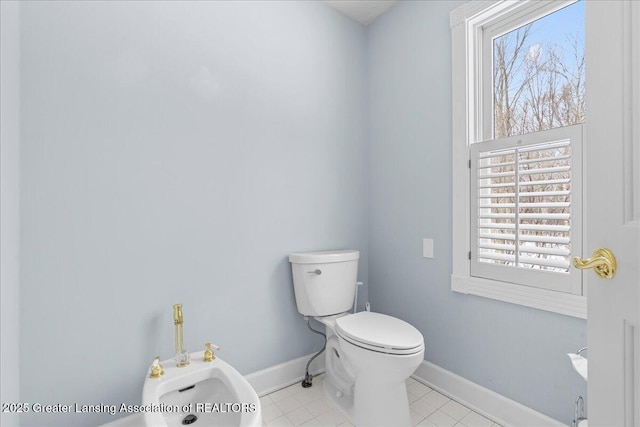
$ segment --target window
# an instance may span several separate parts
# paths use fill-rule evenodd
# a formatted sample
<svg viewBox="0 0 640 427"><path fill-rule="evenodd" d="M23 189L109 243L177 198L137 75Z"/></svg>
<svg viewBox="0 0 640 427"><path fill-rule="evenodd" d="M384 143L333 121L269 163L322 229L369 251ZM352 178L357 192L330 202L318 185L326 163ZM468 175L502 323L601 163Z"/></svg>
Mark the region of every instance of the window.
<svg viewBox="0 0 640 427"><path fill-rule="evenodd" d="M582 272L570 266L571 258L582 254L582 124L584 120L584 1L549 2L470 2L452 12L454 132L454 181L453 185L454 227L452 289L580 317L586 317L586 300L582 287Z"/></svg>

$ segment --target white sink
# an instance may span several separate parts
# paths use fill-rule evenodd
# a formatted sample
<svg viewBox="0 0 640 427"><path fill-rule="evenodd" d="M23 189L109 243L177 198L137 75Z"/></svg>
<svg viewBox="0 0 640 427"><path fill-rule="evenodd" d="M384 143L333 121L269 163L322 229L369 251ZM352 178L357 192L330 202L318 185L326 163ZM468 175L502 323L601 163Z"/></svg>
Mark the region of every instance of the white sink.
<svg viewBox="0 0 640 427"><path fill-rule="evenodd" d="M575 371L587 381L588 379L588 359L584 357L579 354L573 353L568 353L567 355L570 359L573 367Z"/></svg>
<svg viewBox="0 0 640 427"><path fill-rule="evenodd" d="M192 425L196 427L207 426L260 427L262 423L260 402L256 392L242 375L232 367L218 357L212 362L202 361L204 352L191 353L191 362L189 366L179 368L175 366L175 361L171 359L160 362L164 368L164 375L159 378L150 378L148 372L144 383L142 401L146 426L175 426Z"/></svg>

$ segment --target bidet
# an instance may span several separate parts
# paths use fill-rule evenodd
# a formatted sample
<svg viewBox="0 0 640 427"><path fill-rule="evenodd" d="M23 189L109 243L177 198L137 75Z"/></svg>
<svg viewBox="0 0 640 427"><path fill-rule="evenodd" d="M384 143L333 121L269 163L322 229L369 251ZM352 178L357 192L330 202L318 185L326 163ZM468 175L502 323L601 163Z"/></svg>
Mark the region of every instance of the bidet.
<svg viewBox="0 0 640 427"><path fill-rule="evenodd" d="M211 361L206 361L205 351L192 353L190 365L183 367L170 365L171 360L161 361L151 367L165 364L164 375L157 377L152 376L151 368L145 379L143 389L141 406L144 410L144 425L149 427L164 426L170 427L191 424L202 426L210 426L257 427L262 425L261 408L258 395L245 378L236 370L218 357Z"/></svg>
<svg viewBox="0 0 640 427"><path fill-rule="evenodd" d="M155 358L144 381L141 410L145 426L177 426L195 424L203 426L234 426L259 427L262 423L260 400L256 392L242 375L232 367L214 355L214 350L220 350L219 346L209 343L205 344L206 350L191 354L184 349L183 316L181 304L173 304L173 311L175 342L175 366L169 366L170 360L161 361L159 356Z"/></svg>

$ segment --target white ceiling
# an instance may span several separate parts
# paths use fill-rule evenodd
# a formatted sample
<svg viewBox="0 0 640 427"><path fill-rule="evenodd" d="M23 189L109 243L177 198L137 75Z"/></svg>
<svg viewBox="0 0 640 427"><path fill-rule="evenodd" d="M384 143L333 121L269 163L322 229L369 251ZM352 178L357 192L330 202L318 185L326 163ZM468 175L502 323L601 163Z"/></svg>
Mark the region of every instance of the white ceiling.
<svg viewBox="0 0 640 427"><path fill-rule="evenodd" d="M372 22L380 15L386 11L399 0L323 0L323 2L343 13L353 19L365 25L366 25Z"/></svg>

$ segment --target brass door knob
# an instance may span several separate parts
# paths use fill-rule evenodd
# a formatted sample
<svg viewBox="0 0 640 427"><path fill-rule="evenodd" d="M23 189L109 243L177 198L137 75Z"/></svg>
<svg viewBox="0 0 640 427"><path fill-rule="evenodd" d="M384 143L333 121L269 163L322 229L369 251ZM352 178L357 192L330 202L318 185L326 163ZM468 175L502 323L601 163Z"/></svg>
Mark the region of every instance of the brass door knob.
<svg viewBox="0 0 640 427"><path fill-rule="evenodd" d="M604 279L612 279L615 275L617 267L616 259L613 253L607 248L599 248L594 251L591 258L585 259L574 257L573 262L574 267L580 269L588 269L593 268L598 276Z"/></svg>

